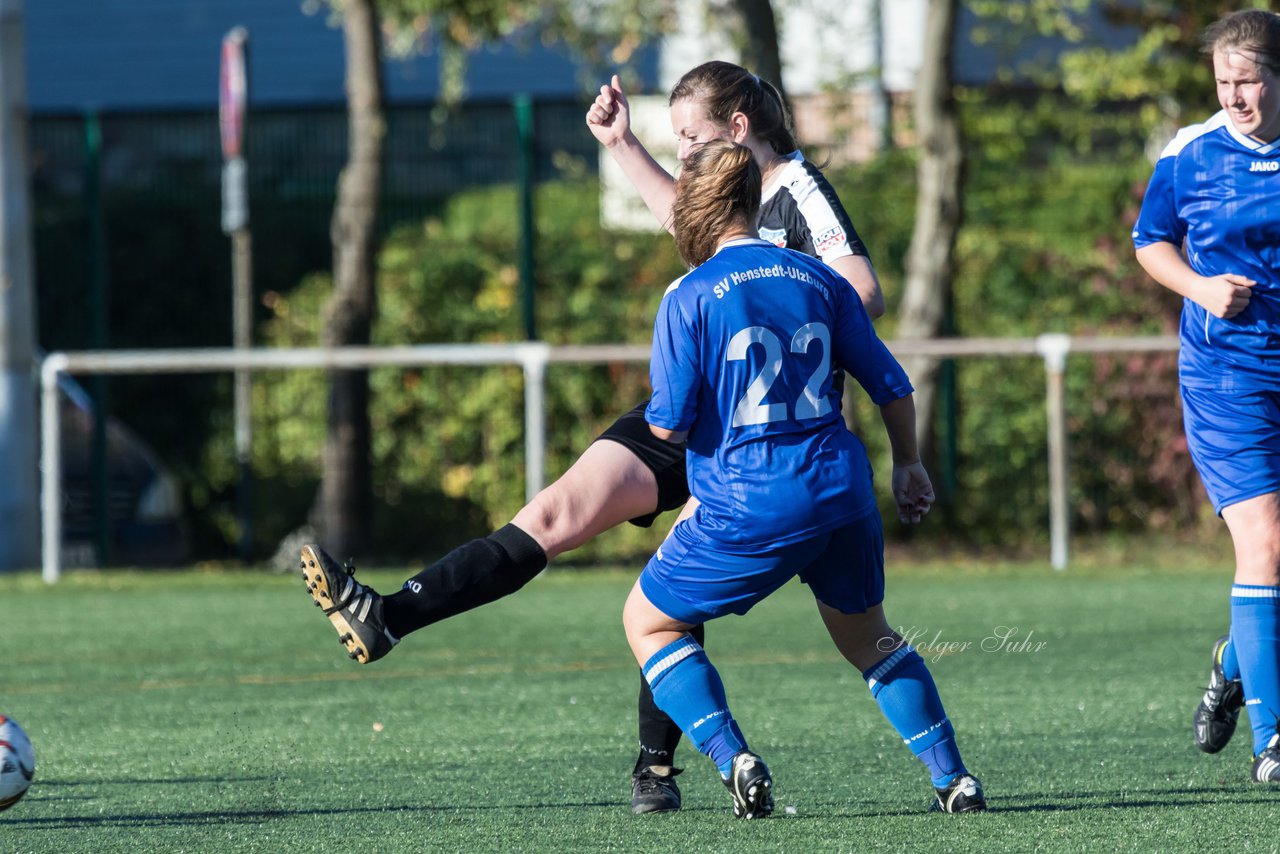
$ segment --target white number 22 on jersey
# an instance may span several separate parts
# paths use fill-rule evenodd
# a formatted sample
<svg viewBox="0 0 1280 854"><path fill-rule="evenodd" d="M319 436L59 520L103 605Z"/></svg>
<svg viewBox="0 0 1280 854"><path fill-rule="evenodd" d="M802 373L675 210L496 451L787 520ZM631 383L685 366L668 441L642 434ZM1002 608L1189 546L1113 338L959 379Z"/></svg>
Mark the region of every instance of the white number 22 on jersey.
<svg viewBox="0 0 1280 854"><path fill-rule="evenodd" d="M750 346L755 343L765 348L765 360L759 372L752 380L735 408L732 426L736 427L782 421L788 417L786 403L762 403L782 370L783 356L781 342L773 332L763 327L755 326L742 329L730 340L726 356L729 361L745 360ZM822 357L795 404L795 419L800 420L820 417L831 410L828 400L819 394L821 384L830 373L830 331L824 323L812 322L800 328L791 339L790 353L807 353L812 342L819 341L822 347Z"/></svg>

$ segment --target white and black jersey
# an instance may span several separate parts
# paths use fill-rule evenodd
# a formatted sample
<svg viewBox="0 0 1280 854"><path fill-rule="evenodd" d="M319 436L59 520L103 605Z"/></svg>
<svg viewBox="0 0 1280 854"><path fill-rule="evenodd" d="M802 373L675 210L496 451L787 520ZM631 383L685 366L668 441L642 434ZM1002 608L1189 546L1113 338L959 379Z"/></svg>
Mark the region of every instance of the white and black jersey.
<svg viewBox="0 0 1280 854"><path fill-rule="evenodd" d="M818 168L806 160L799 150L789 155L780 175L765 190L758 218L758 235L777 246L793 249L818 258L827 263L844 256L868 256L867 251L834 190Z"/></svg>

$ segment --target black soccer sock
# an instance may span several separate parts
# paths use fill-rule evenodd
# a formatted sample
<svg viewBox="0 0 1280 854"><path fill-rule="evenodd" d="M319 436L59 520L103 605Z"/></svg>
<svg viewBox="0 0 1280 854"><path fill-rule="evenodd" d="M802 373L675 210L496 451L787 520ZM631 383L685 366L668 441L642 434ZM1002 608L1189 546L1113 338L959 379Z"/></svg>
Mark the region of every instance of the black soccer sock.
<svg viewBox="0 0 1280 854"><path fill-rule="evenodd" d="M546 554L533 538L516 526L509 524L484 538L473 540L455 549L405 582L401 590L384 598L384 612L388 631L398 638L431 624L501 598L518 590L545 568L547 561Z"/></svg>
<svg viewBox="0 0 1280 854"><path fill-rule="evenodd" d="M683 733L670 717L656 705L651 688L641 671L641 683L638 706L640 752L635 770L650 765L669 766L674 764L674 753ZM705 625L699 624L688 632L700 645L704 645Z"/></svg>

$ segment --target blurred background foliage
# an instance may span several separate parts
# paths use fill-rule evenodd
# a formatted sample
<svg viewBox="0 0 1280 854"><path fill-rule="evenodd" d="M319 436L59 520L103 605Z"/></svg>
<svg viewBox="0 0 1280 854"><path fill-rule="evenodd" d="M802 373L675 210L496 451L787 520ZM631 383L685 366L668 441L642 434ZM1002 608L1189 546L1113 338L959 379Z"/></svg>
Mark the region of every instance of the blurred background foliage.
<svg viewBox="0 0 1280 854"><path fill-rule="evenodd" d="M1085 110L1061 93L1016 99L1000 93L965 92L964 113L971 160L957 278L956 326L963 336L1033 336L1049 330L1081 335L1170 334L1179 305L1140 273L1132 261L1128 235L1149 168L1141 110ZM377 481L389 518L418 515L394 550L448 547L462 530L437 519L436 501L463 502L484 521L472 534L503 523L523 504L521 379L517 370L436 369L376 373ZM1095 531L1186 528L1205 513L1181 438L1174 355L1071 358L1069 376L1072 494L1076 528ZM513 189L505 187L458 194L438 216L394 230L381 255L378 343L512 341L520 338ZM1044 369L1039 359L973 358L956 364L955 471L956 492L926 534L980 545L1037 542L1046 537L1047 479ZM599 227L597 182L591 179L545 182L538 191L537 327L551 343L647 343L656 306L666 283L682 272L668 236L611 233ZM835 168L830 175L877 263L891 306L879 329L890 340L914 208L915 156L906 149L886 153L871 162ZM647 396L647 375L639 365L602 368L553 366L548 385L548 474L555 476L618 414ZM323 381L318 375L276 374L257 385L258 467L314 472L323 433ZM288 295L275 297L265 337L272 346L314 342L327 277L316 274ZM625 556L651 548L655 534L622 528L576 553L582 561ZM878 458L877 474L888 476L887 453L874 411L864 402L858 406L862 433ZM424 496L440 494L405 510L405 496ZM270 526L282 531L296 516ZM287 443L265 438L287 433Z"/></svg>
<svg viewBox="0 0 1280 854"><path fill-rule="evenodd" d="M1107 13L1139 26L1142 36L1130 51L1106 53L1082 46L1045 67L1020 69L1022 82L959 90L968 163L955 287L955 329L960 336L1109 335L1172 334L1180 302L1145 277L1133 261L1129 234L1155 154L1179 127L1216 111L1211 74L1196 41L1205 24L1241 3L1103 3ZM454 367L372 372L375 482L380 557L427 559L507 521L524 502L522 381L518 369ZM376 345L521 340L516 185L500 167L488 182L408 205L389 186L379 267ZM1067 376L1073 527L1083 532L1182 531L1215 526L1182 441L1174 353L1115 357L1072 356ZM683 270L668 235L610 232L600 226L594 144L580 124L583 105L571 104L542 141L535 207L537 328L549 343L647 343L661 292ZM1039 359L972 358L955 362L955 405L943 430L956 451L948 470L934 473L948 497L925 531L908 533L890 522L889 535L969 545L1038 545L1048 538L1044 367ZM216 229L217 181L185 183L183 198L161 198L122 186L103 202L109 209L111 259L111 346L222 346L229 341L229 299L181 285L196 272L224 282L229 276L226 247ZM181 384L136 378L111 379L111 409L157 449L182 480L198 557L229 557L237 544L230 377L194 377ZM278 176L253 190L260 346L312 346L318 341L322 306L329 293L327 218L333 187L323 182L288 185ZM321 371L259 373L254 384L255 538L261 556L305 522L318 484L327 384ZM915 152L906 146L827 171L873 256L889 301L879 334L892 340L915 204ZM618 365L549 368L547 475L557 476L616 416L648 396L644 366ZM83 298L71 283L84 278L71 262L85 223L37 183L42 340L48 349L84 347L82 330L48 306ZM969 1L968 10L998 22L987 36L1015 41L1031 31L1075 39L1083 3ZM639 559L661 537L669 518L651 532L623 526L563 560ZM853 411L884 479L889 465L875 414L860 397ZM449 169L449 146L478 147L435 126L433 153ZM282 203L309 198L305 209Z"/></svg>

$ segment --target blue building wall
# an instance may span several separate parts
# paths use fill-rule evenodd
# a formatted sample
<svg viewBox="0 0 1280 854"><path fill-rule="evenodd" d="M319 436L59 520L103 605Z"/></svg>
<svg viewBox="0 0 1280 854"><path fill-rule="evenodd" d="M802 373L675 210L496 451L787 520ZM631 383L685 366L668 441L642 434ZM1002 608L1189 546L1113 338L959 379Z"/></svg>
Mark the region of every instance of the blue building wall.
<svg viewBox="0 0 1280 854"><path fill-rule="evenodd" d="M344 57L341 31L330 23L331 12L325 0L311 0L320 11L304 12L305 0L25 0L29 104L36 113L114 110L199 109L217 107L219 43L226 32L238 24L249 29L251 49L251 103L260 107L340 104L343 100ZM523 44L508 43L481 49L471 59L467 79L469 97L476 100L504 99L518 91L551 98L587 96L603 77L585 69L565 51L552 51L531 37ZM1001 67L1015 69L1031 61L1046 65L1067 45L1058 39L1020 37L975 45L970 35L976 25L999 34L999 22L980 22L963 9L957 31L955 64L957 82L976 86L994 79ZM437 56L429 54L386 63L388 99L402 102L434 100L439 90ZM1132 28L1110 26L1095 6L1082 19L1088 43L1112 47L1130 44L1138 35ZM632 68L649 92L658 90L658 47L641 52Z"/></svg>
<svg viewBox="0 0 1280 854"><path fill-rule="evenodd" d="M330 25L327 3L315 14L304 12L302 0L27 0L25 8L29 105L35 113L76 112L87 110L216 109L220 40L234 25L246 26L250 35L251 103L256 106L336 104L343 102L344 57L341 30ZM473 57L468 74L468 97L480 100L502 99L518 91L545 97L587 95L597 82L564 52L552 51L530 39L531 44L506 44L481 50ZM386 69L388 96L392 102L432 100L439 91L436 55L421 55L405 61L389 60ZM648 53L635 67L645 81L656 80L655 52Z"/></svg>

